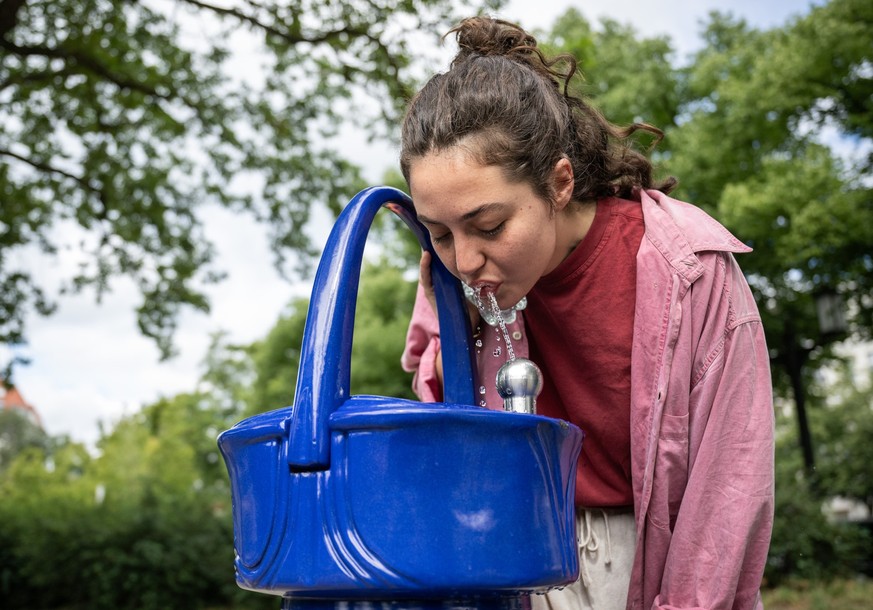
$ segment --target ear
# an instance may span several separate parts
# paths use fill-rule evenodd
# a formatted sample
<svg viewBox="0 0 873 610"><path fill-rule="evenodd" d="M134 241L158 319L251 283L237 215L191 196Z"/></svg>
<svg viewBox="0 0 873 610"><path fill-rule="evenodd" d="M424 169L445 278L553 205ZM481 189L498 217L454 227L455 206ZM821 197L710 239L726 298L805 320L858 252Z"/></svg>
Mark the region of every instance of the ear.
<svg viewBox="0 0 873 610"><path fill-rule="evenodd" d="M553 208L556 212L564 209L572 199L574 188L574 175L572 165L566 157L562 157L555 165L552 172Z"/></svg>

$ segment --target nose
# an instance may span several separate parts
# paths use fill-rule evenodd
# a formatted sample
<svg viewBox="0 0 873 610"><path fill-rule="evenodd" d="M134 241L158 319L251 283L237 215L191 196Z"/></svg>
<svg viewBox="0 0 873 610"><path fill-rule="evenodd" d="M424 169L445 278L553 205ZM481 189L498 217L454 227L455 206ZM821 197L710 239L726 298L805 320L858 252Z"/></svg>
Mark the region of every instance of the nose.
<svg viewBox="0 0 873 610"><path fill-rule="evenodd" d="M479 271L484 265L486 258L484 252L471 240L456 239L454 256L458 276L466 281L474 279Z"/></svg>

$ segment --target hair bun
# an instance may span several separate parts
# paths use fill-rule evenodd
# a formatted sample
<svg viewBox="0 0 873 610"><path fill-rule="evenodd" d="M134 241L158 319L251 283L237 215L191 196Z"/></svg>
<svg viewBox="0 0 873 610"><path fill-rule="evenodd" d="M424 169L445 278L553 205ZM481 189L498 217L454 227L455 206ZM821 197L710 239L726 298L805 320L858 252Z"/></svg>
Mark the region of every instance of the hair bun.
<svg viewBox="0 0 873 610"><path fill-rule="evenodd" d="M527 55L536 50L537 44L535 38L520 27L512 23L503 20L481 16L464 19L446 35L455 34L460 49L453 62L454 63L465 60L472 55L487 56L497 55L504 56L509 56L517 54Z"/></svg>

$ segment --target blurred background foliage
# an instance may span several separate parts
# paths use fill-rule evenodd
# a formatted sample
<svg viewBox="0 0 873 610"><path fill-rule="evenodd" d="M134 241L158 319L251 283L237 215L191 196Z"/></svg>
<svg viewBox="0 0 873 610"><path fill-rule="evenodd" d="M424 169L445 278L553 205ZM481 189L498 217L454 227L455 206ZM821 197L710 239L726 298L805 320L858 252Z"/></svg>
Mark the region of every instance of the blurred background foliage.
<svg viewBox="0 0 873 610"><path fill-rule="evenodd" d="M17 342L25 338L24 312L50 310L54 297L37 279L12 266L6 252L27 245L63 253L51 227L73 221L83 230L84 263L63 289L103 288L113 274L132 275L142 288L141 328L171 354L174 319L181 307L208 307L193 280L220 273L210 267L211 250L192 210L205 203L216 203L270 223L280 266L293 255L298 274L311 260L315 249L301 229L318 207L335 212L362 184L356 166L316 143L335 134L334 123L353 91L367 91L382 101L363 125L378 136L389 129L414 81L411 49L391 36L400 22L440 31L454 18L453 3L437 1L242 3L232 10L190 0L161 3L84 1L0 0L0 342ZM847 498L873 509L873 392L870 381L852 374L835 347L846 341L868 341L873 331L873 156L873 4L864 0L830 0L779 27L761 31L728 14L712 13L702 28L703 46L686 64L678 65L669 38L649 38L612 19L593 24L571 9L537 37L551 49L570 51L581 59L578 86L614 123L651 122L667 134L652 154L662 172L681 179L677 196L703 206L756 250L739 258L760 304L771 351L777 408L777 515L765 585L873 573L870 530L828 519L821 508L830 497ZM277 607L276 599L236 590L232 574L233 551L227 476L215 443L216 435L243 417L291 404L308 302L293 301L265 338L250 345L233 345L219 334L204 357L202 379L190 393L166 397L105 428L96 449L60 437L51 437L16 413L0 413L0 595L4 608L132 608ZM376 223L358 302L352 370L352 392L410 397L410 378L398 365L415 291L417 248L386 212ZM254 31L270 58L259 87L247 90L224 75L235 29ZM188 48L167 7L202 15L221 32L209 48ZM841 296L847 325L840 333L823 332L816 317L815 297L823 292ZM802 451L797 417L803 411L813 455ZM237 191L235 178L257 175L258 193ZM384 182L404 188L397 170L389 169ZM305 4L307 19L290 8Z"/></svg>

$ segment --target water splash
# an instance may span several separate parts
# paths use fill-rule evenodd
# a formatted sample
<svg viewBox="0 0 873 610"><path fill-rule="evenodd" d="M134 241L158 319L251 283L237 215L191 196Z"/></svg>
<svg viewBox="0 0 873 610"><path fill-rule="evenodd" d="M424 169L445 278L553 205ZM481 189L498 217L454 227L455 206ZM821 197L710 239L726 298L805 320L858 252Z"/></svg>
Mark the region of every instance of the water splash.
<svg viewBox="0 0 873 610"><path fill-rule="evenodd" d="M498 304L494 293L489 290L487 292L489 302L486 306L481 297L482 287L478 287L474 289L473 295L475 299L476 305L480 312L487 312L496 319L506 343L508 357L508 361L514 361L516 358L504 317L503 313ZM499 346L494 354L495 358L501 354ZM496 339L500 341L500 334Z"/></svg>
<svg viewBox="0 0 873 610"><path fill-rule="evenodd" d="M479 311L481 318L490 326L497 326L498 323L497 318L494 314L489 305L484 304L479 296L483 287L478 287L474 288L463 282L461 282L464 294L467 299L476 306ZM501 314L506 324L512 324L517 318L517 312L525 309L527 305L527 297L522 297L520 301L508 309L501 310Z"/></svg>
<svg viewBox="0 0 873 610"><path fill-rule="evenodd" d="M493 314L495 315L499 324L502 333L505 338L509 361L514 361L516 358L505 322L500 308L493 292L489 292L488 294Z"/></svg>

